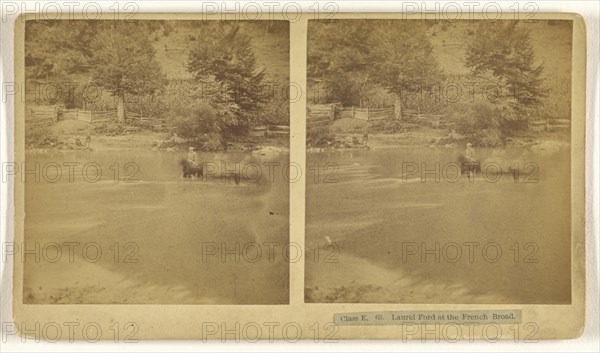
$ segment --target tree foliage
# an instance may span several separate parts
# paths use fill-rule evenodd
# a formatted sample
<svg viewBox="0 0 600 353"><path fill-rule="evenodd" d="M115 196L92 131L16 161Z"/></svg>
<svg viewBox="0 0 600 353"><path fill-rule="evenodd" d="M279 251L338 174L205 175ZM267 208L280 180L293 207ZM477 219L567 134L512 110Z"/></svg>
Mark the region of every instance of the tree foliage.
<svg viewBox="0 0 600 353"><path fill-rule="evenodd" d="M31 20L26 22L25 31L25 56L26 78L43 79L71 79L79 74L86 74L89 70L89 61L93 54L90 44L96 33L96 29L87 21L57 21Z"/></svg>
<svg viewBox="0 0 600 353"><path fill-rule="evenodd" d="M163 85L165 80L155 59L154 50L148 38L157 25L151 21L141 22L107 21L98 23L87 21L26 21L26 70L28 78L43 79L55 82L70 80L77 88L79 94L82 86L89 84L103 88L116 97L116 105L124 104L124 95L132 95L151 94ZM65 96L64 100L74 98Z"/></svg>
<svg viewBox="0 0 600 353"><path fill-rule="evenodd" d="M308 49L308 60L307 65L308 77L319 82L319 86L314 89L316 95L315 100L322 102L340 102L344 105L359 105L369 76L369 61L370 53L369 40L370 36L369 31L370 24L365 20L355 21L311 22L308 38L310 45Z"/></svg>
<svg viewBox="0 0 600 353"><path fill-rule="evenodd" d="M401 21L385 21L372 33L373 59L373 74L377 82L401 98L405 94L419 93L423 90L428 90L434 85L439 84L443 76L433 53L433 47L426 33L426 24Z"/></svg>
<svg viewBox="0 0 600 353"><path fill-rule="evenodd" d="M221 95L222 100L226 98L240 107L235 117L230 117L221 128L224 133L237 134L245 132L258 119L259 109L264 93L262 84L265 75L264 71L258 68L254 52L251 43L251 36L241 32L239 24L220 23L216 24L204 22L197 24L197 38L203 38L195 42L190 51L188 62L188 71L192 74L199 85L206 86L207 82L214 80L227 95ZM226 102L219 101L222 105Z"/></svg>
<svg viewBox="0 0 600 353"><path fill-rule="evenodd" d="M516 21L498 21L494 23L485 22L479 25L473 39L466 50L465 65L470 68L475 76L498 87L494 102L498 108L502 110L500 115L503 121L501 125L510 126L529 119L536 113L546 93L541 87L542 82L543 64L536 64L533 46L530 39L530 32Z"/></svg>
<svg viewBox="0 0 600 353"><path fill-rule="evenodd" d="M267 24L218 21L44 21L27 21L25 48L26 77L31 83L46 82L53 85L64 82L74 84L74 91L64 90L51 103L63 102L69 108L78 108L104 110L117 108L119 120L123 118L126 104L128 111L141 112L147 116L165 118L176 125L179 134L193 139L207 134L238 135L247 131L249 127L259 124L289 124L289 102L284 91L289 86L289 23L280 20ZM169 82L160 67L179 62L185 65L194 80L190 81L183 77L171 77ZM177 46L180 42L185 37L185 48L176 48L184 55L178 57L162 52L163 45L157 43L165 39ZM260 67L256 52L261 62L273 64L268 68ZM155 49L158 45L161 51L156 56ZM264 55L270 50L279 51Z"/></svg>
<svg viewBox="0 0 600 353"><path fill-rule="evenodd" d="M175 122L176 130L179 136L192 139L198 138L209 133L222 134L231 124L235 124L240 108L235 102L228 99L230 93L211 77L207 77L204 85L199 85L195 82L187 81L173 81L169 83L159 100L164 109L167 118Z"/></svg>
<svg viewBox="0 0 600 353"><path fill-rule="evenodd" d="M149 33L133 23L109 21L102 29L98 31L91 43L92 55L90 61L90 70L93 81L115 95L151 93L164 84L164 77L161 73L160 68L154 57L155 52L148 38Z"/></svg>
<svg viewBox="0 0 600 353"><path fill-rule="evenodd" d="M347 106L377 107L382 100L373 98L374 94L382 96L378 87L382 87L393 96L400 98L406 94L425 89L441 79L441 72L432 53L432 47L426 34L427 25L411 23L397 20L384 21L362 20L341 20L331 22L311 23L309 33L308 76L311 80L320 82L320 95L317 100L323 102L339 102Z"/></svg>

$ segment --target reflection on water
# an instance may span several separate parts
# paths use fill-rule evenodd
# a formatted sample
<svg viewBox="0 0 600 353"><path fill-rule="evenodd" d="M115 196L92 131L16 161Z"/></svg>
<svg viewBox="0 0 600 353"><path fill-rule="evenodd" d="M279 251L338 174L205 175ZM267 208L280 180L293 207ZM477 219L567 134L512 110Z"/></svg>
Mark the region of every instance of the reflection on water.
<svg viewBox="0 0 600 353"><path fill-rule="evenodd" d="M38 183L33 172L27 176L25 187L25 239L31 248L40 243L41 261L26 261L24 274L25 300L34 303L242 303L279 304L288 302L289 265L281 256L281 250L289 241L289 184L277 173L271 182L267 177L256 178L256 169L247 173L252 178L236 184L232 176L222 179L218 176L194 180L182 179L180 161L185 154L157 152L74 152L31 154L26 155L28 169L33 170L38 162ZM226 163L227 168L234 169L237 162L252 163L259 166L266 162L288 164L288 154L273 156L256 156L240 153L197 153L202 162ZM48 243L61 243L63 256L54 263L46 260L56 255L43 254ZM264 249L266 243L274 243L275 257L257 257L256 252ZM73 243L74 260L69 262L69 249L64 243ZM62 178L56 177L56 165L61 166ZM102 253L97 262L95 253L98 248ZM249 260L256 261L248 267Z"/></svg>
<svg viewBox="0 0 600 353"><path fill-rule="evenodd" d="M337 245L335 264L314 259L316 253L308 248L305 282L307 300L318 302L429 302L482 303L570 303L570 150L533 151L525 148L503 149L477 149L477 156L483 164L499 164L504 172L487 174L487 180L477 174L473 181L444 166L456 161L458 152L450 150L392 149L381 150L313 153L307 156L307 168L321 167L318 179L314 174L307 180L306 243L323 249L330 241ZM332 161L338 166L337 170L323 170ZM323 176L327 173L337 182L326 183Z"/></svg>

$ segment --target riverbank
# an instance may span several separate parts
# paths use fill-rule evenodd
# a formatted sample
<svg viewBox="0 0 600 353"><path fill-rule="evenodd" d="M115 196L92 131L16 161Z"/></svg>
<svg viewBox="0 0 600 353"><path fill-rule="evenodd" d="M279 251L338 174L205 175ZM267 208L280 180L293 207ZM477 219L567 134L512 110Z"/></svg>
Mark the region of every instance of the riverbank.
<svg viewBox="0 0 600 353"><path fill-rule="evenodd" d="M464 149L469 141L477 148L487 147L494 148L519 147L545 150L570 146L570 133L564 131L558 132L544 132L526 133L508 138L501 142L490 145L481 144L467 136L451 133L446 130L422 127L418 129L395 133L377 133L369 132L366 144L370 149L415 148L438 149ZM330 145L324 144L317 146L307 146L307 152L318 152L331 149L352 149L352 145L356 149L364 149L363 132L356 130L345 131L333 129L330 136L332 140ZM358 145L351 144L354 137L360 141Z"/></svg>
<svg viewBox="0 0 600 353"><path fill-rule="evenodd" d="M365 144L372 149L407 147L417 147L437 149L442 148L452 149L465 148L467 143L471 143L475 148L500 148L512 146L530 146L545 145L568 146L570 142L570 134L569 130L543 131L524 131L516 133L509 137L501 136L499 132L483 131L469 135L460 134L450 128L436 128L424 126L403 127L372 124L358 119L342 118L327 126L312 127L307 130L307 150L312 153L330 149L341 149L364 148Z"/></svg>
<svg viewBox="0 0 600 353"><path fill-rule="evenodd" d="M241 137L225 143L211 144L206 144L201 141L189 141L171 133L138 129L113 131L106 130L101 132L95 131L89 124L76 121L62 121L49 128L34 128L26 133L26 150L30 152L42 152L61 150L117 151L124 150L167 151L172 152L186 150L193 145L198 151L255 151L267 148L275 149L282 152L289 151L289 136L271 137ZM85 142L89 135L89 143Z"/></svg>
<svg viewBox="0 0 600 353"><path fill-rule="evenodd" d="M285 152L289 151L289 136L265 137L242 137L226 143L211 145L186 140L170 133L145 130L136 130L118 134L100 133L92 131L88 123L66 121L57 124L47 130L37 134L32 134L33 138L26 137L26 151L40 152L60 150L79 150L108 151L131 150L167 151L171 152L186 150L191 146L203 151L255 151L267 148L275 149ZM367 145L372 149L379 149L405 147L410 147L458 149L464 148L467 142L474 142L475 147L496 147L519 146L544 149L551 148L564 147L570 145L570 134L566 131L526 133L506 139L502 144L491 146L482 146L468 137L449 132L444 129L436 129L423 127L414 130L392 133L382 133L372 132L368 133ZM357 137L362 144L363 133L360 126L353 129L338 129L334 127L331 132L331 137L337 141L347 141L351 144L353 137ZM317 152L329 148L325 146L311 146L307 147L307 152ZM89 149L85 142L88 135L90 136ZM330 148L338 148L334 142Z"/></svg>
<svg viewBox="0 0 600 353"><path fill-rule="evenodd" d="M466 143L472 142L467 136L461 136L456 134L452 137L446 130L424 128L407 132L392 134L370 134L368 144L379 148L409 146L419 146L431 148L458 148L466 146ZM474 142L474 146L481 147L531 146L546 145L568 146L570 143L570 134L562 132L542 132L538 133L526 133L508 138L502 143L486 146Z"/></svg>

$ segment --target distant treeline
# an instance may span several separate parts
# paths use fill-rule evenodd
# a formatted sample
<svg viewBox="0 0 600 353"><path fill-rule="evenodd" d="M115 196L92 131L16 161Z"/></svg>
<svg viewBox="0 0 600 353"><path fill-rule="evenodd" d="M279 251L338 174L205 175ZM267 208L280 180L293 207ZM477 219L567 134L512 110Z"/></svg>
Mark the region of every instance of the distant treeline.
<svg viewBox="0 0 600 353"><path fill-rule="evenodd" d="M62 104L68 108L88 110L116 110L116 121L125 122L125 110L138 112L146 116L168 120L181 136L193 139L208 134L216 134L223 137L246 135L251 127L262 124L289 124L289 104L286 97L264 97L264 86L269 84L263 65L258 65L250 32L289 38L289 23L272 20L270 24L256 23L251 32L252 24L240 24L232 22L206 21L27 21L25 51L26 77L30 86L42 84L49 86L64 82L78 82L72 90L56 90L51 102L34 102L38 104ZM186 49L178 60L185 68L188 79L174 79L165 74L156 54L159 39L166 37L173 38L178 31L184 29L187 33L185 43ZM280 53L273 52L269 55L287 57L289 50L283 47ZM210 95L204 91L207 86L215 88ZM84 89L94 88L93 94Z"/></svg>
<svg viewBox="0 0 600 353"><path fill-rule="evenodd" d="M309 104L339 103L345 107L376 108L389 107L399 100L404 108L416 110L426 114L441 114L463 134L487 134L506 137L529 127L528 121L545 120L550 113L547 100L548 90L544 83L544 66L537 60L528 26L516 21L480 21L472 24L462 38L455 38L464 54L462 62L468 73L460 75L448 75L438 61L445 58L436 55L432 41L438 31L446 31L448 26L435 21L371 20L310 21L308 33L308 66ZM552 30L570 32L570 27L564 26ZM464 86L465 83L476 83L476 87ZM569 63L565 63L565 69L570 70Z"/></svg>

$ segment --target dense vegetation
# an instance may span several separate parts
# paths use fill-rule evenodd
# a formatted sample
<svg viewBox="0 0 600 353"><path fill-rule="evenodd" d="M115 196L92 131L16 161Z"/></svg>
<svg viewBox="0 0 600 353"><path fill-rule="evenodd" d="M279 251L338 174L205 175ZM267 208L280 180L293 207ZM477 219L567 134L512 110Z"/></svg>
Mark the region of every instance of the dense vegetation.
<svg viewBox="0 0 600 353"><path fill-rule="evenodd" d="M421 84L425 90L442 78L437 62L432 55L432 48L426 36L423 22L356 20L317 23L313 23L309 32L308 79L313 82L317 81L321 83L320 89L314 86L311 90L319 92L313 101L322 102L339 102L346 106L357 106L374 108L384 105L390 105L395 96L401 96L404 91L414 92L419 89Z"/></svg>
<svg viewBox="0 0 600 353"><path fill-rule="evenodd" d="M311 23L309 28L308 67L309 103L339 103L345 106L372 108L401 104L404 109L417 110L425 114L439 114L462 135L474 135L477 140L498 143L527 129L529 121L549 116L568 119L570 107L569 84L559 77L570 77L570 24L567 20L559 23L542 21L534 25L513 21L447 23L434 21L368 20L338 20ZM553 69L560 68L565 72L546 72L538 54L542 51L550 62L557 56L552 52L558 43L569 51L560 63L553 62ZM532 28L543 33L559 33L555 37L541 40L536 49L532 40ZM397 131L397 127L386 124L372 124L371 130Z"/></svg>
<svg viewBox="0 0 600 353"><path fill-rule="evenodd" d="M180 137L222 143L227 139L245 136L251 127L262 124L289 124L289 106L287 96L270 88L276 83L278 88L289 86L289 27L287 22L272 21L268 24L209 21L28 21L26 27L26 77L29 82L39 82L57 86L67 81L72 89L54 90L54 94L36 98L36 104L63 104L67 107L94 110L117 109L117 121L123 124L125 110L165 120Z"/></svg>

